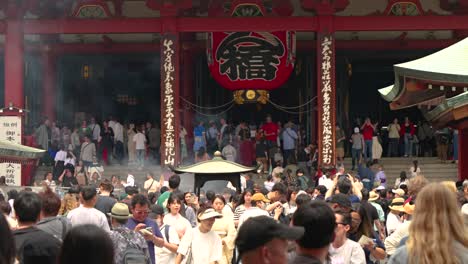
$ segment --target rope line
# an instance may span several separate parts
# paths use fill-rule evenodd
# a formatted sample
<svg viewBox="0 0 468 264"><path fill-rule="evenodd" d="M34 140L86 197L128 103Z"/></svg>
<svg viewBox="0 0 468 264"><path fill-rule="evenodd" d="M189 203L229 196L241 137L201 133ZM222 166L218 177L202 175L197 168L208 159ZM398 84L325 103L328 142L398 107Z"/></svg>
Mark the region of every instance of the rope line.
<svg viewBox="0 0 468 264"><path fill-rule="evenodd" d="M203 116L212 117L219 116L230 110L235 104L233 102L228 108L218 113L214 114L208 114L198 111L197 109L192 107L192 111L193 110L197 113Z"/></svg>
<svg viewBox="0 0 468 264"><path fill-rule="evenodd" d="M292 106L290 107L286 106L282 106L278 104L275 103L269 99L268 100L271 104L281 108L284 109L297 109L305 106L309 104L315 100L316 98L317 100L317 96L316 96L312 98L307 102L301 105L297 106Z"/></svg>
<svg viewBox="0 0 468 264"><path fill-rule="evenodd" d="M274 107L283 112L290 113L288 114L298 115L300 114L312 112L313 111L297 111L299 112L294 111L290 111L277 106L276 104L272 103L271 102L271 101L268 102Z"/></svg>
<svg viewBox="0 0 468 264"><path fill-rule="evenodd" d="M189 101L183 97L180 97L181 99L192 107L202 109L206 109L211 110L216 109L223 108L227 106L232 103L233 103L234 99L222 105L218 106L200 106L193 103Z"/></svg>

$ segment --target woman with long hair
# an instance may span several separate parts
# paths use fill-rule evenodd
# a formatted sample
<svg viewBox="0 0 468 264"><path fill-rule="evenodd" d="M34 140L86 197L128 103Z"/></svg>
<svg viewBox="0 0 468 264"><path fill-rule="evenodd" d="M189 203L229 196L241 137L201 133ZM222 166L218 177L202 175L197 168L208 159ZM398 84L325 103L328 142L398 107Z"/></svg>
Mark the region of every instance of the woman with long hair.
<svg viewBox="0 0 468 264"><path fill-rule="evenodd" d="M239 203L234 212L234 222L236 226L237 227L240 218L244 212L252 206L251 203L251 198L253 194L253 191L249 189L246 189L241 195L241 197Z"/></svg>
<svg viewBox="0 0 468 264"><path fill-rule="evenodd" d="M385 247L383 243L380 239L378 234L374 231L371 219L370 219L365 207L360 204L354 204L353 209L351 213L351 228L348 233L351 240L358 242L362 239L365 243L361 245L364 250L367 264L372 264L376 262L376 260L383 260L386 256Z"/></svg>
<svg viewBox="0 0 468 264"><path fill-rule="evenodd" d="M57 261L58 264L80 264L84 263L89 264L114 264L114 247L108 233L95 225L88 224L77 226L71 229L66 236L63 242L60 254Z"/></svg>
<svg viewBox="0 0 468 264"><path fill-rule="evenodd" d="M235 240L237 233L233 219L232 211L230 214L230 210L223 210L226 204L225 198L221 195L216 195L213 201L213 208L224 217L216 219L212 229L214 231L218 234L221 239L223 248L223 256L219 264L227 264L231 263L233 256L233 251L235 247Z"/></svg>
<svg viewBox="0 0 468 264"><path fill-rule="evenodd" d="M186 218L181 215L181 211L183 202L178 192L174 192L170 194L167 204L168 214L164 215L163 222L164 224L169 225L175 229L181 240L187 230L192 228L191 224Z"/></svg>
<svg viewBox="0 0 468 264"><path fill-rule="evenodd" d="M418 195L415 204L415 208L409 230L409 237L405 245L397 250L388 263L391 264L408 263L413 264L430 264L434 263L457 264L468 263L468 228L464 223L463 218L458 207L455 193L443 185L436 183L431 183L422 189Z"/></svg>
<svg viewBox="0 0 468 264"><path fill-rule="evenodd" d="M421 169L418 163L418 160L413 160L413 164L412 165L409 169L409 172L411 176L411 178L415 177L421 173Z"/></svg>
<svg viewBox="0 0 468 264"><path fill-rule="evenodd" d="M406 186L408 182L407 179L407 173L405 171L401 171L400 173L400 177L395 180L394 190L395 189L401 188L400 187L400 185L405 184Z"/></svg>
<svg viewBox="0 0 468 264"><path fill-rule="evenodd" d="M15 262L15 245L14 241L13 236L8 223L5 216L1 213L0 214L0 237L2 238L0 241L0 263L9 264L11 264Z"/></svg>
<svg viewBox="0 0 468 264"><path fill-rule="evenodd" d="M79 201L78 195L80 191L79 187L77 186L72 186L62 200L60 209L58 214L66 216L70 211L80 206Z"/></svg>

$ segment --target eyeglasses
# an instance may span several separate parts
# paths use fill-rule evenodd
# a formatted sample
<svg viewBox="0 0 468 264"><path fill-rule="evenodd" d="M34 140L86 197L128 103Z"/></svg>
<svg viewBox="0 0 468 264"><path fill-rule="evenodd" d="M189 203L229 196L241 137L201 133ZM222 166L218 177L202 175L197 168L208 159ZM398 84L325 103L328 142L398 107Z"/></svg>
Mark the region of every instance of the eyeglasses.
<svg viewBox="0 0 468 264"><path fill-rule="evenodd" d="M149 214L150 211L148 210L133 210L133 213L136 214Z"/></svg>

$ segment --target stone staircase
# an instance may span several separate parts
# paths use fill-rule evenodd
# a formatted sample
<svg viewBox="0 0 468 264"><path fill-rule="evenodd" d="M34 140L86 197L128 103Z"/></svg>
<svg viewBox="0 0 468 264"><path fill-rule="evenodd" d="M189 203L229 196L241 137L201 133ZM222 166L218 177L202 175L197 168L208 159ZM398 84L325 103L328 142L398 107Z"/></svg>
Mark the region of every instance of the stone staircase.
<svg viewBox="0 0 468 264"><path fill-rule="evenodd" d="M408 172L413 160L417 159L423 175L431 182L437 182L449 180L452 181L458 181L458 165L450 163L443 163L438 159L434 157L420 157L418 158L382 158L379 163L382 164L386 175L389 186L393 186L396 180L399 176L401 171L405 171ZM352 167L350 158L346 158L344 163L345 169L349 171Z"/></svg>
<svg viewBox="0 0 468 264"><path fill-rule="evenodd" d="M457 181L458 168L457 164L447 163L442 163L436 158L418 158L419 163L423 174L429 181L434 182L442 181L446 180ZM142 185L146 178L146 172L151 170L158 180L162 172L160 166L153 165L147 166L142 170L139 170L133 166L119 165L113 165L111 166L105 166L104 169L103 177L110 179L111 175L116 175L120 176L122 180L125 180L128 172L131 172L134 176L138 184ZM384 166L384 170L387 177L387 181L390 187L394 185L395 179L399 177L401 171L408 171L414 158L384 158L379 161ZM193 191L193 175L189 174L183 174L181 177L181 184L180 189L183 191ZM205 186L207 190L211 188L217 191L223 189L226 183L217 181L219 182L208 182ZM52 171L52 167L42 166L36 170L36 179L42 179L45 172ZM351 165L351 158L346 158L344 164L346 170L350 170L352 166ZM253 180L262 185L265 179L260 179L258 176L254 175Z"/></svg>

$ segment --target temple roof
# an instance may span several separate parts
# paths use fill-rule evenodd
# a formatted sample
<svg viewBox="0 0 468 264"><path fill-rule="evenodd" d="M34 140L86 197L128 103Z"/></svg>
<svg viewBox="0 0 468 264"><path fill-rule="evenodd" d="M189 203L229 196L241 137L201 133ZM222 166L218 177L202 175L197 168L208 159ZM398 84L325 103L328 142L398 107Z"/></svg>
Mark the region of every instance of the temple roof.
<svg viewBox="0 0 468 264"><path fill-rule="evenodd" d="M468 85L468 37L444 49L432 54L416 60L394 65L395 77L395 84L382 88L378 90L381 95L386 101L391 102L399 101L397 106L392 108L400 108L413 106L419 102L426 101L445 94L443 85L452 86ZM407 79L421 81L424 83L440 85L442 89L416 89L407 89Z"/></svg>
<svg viewBox="0 0 468 264"><path fill-rule="evenodd" d="M454 83L468 83L468 38L465 39L454 44L444 49L432 54L419 59L404 63L394 65L396 80L398 82L398 76L402 76L432 81Z"/></svg>
<svg viewBox="0 0 468 264"><path fill-rule="evenodd" d="M37 159L41 157L45 152L45 150L30 147L19 144L13 143L6 141L0 140L0 158L2 162L7 162L10 158L13 163L20 160Z"/></svg>
<svg viewBox="0 0 468 264"><path fill-rule="evenodd" d="M211 160L200 162L192 165L179 167L175 168L173 172L180 173L184 173L205 174L221 174L238 173L242 173L254 171L257 168L251 167L247 167L237 163L225 160L221 157L221 153L218 151L214 153L214 158Z"/></svg>
<svg viewBox="0 0 468 264"><path fill-rule="evenodd" d="M425 118L436 126L441 127L445 126L448 123L455 123L468 117L468 91L461 94L445 100L440 104L432 110L425 114Z"/></svg>

